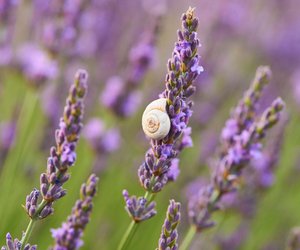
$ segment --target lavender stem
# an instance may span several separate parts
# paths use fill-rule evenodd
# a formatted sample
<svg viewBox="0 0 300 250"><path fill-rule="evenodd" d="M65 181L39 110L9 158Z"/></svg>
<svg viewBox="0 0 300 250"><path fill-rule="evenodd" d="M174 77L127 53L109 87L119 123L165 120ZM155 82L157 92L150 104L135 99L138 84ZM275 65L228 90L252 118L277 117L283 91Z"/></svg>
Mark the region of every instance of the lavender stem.
<svg viewBox="0 0 300 250"><path fill-rule="evenodd" d="M123 236L118 247L118 250L123 250L127 249L127 247L130 243L130 242L134 235L139 224L141 224L134 220L132 220L126 231ZM148 191L146 191L144 197L146 199L148 204L152 202L154 200L155 196L155 194Z"/></svg>
<svg viewBox="0 0 300 250"><path fill-rule="evenodd" d="M22 245L22 249L20 250L23 250L26 245L27 244L33 230L35 224L38 219L39 219L38 216L43 209L44 209L48 202L47 202L44 198L38 207L36 212L36 216L30 219L30 220L25 232L22 237L21 241ZM49 189L51 189L52 185L51 184Z"/></svg>
<svg viewBox="0 0 300 250"><path fill-rule="evenodd" d="M30 219L30 221L27 227L25 232L22 237L21 242L22 246L21 250L23 250L27 243L28 243L29 239L34 227L36 220L37 219Z"/></svg>
<svg viewBox="0 0 300 250"><path fill-rule="evenodd" d="M125 250L129 244L139 224L140 223L138 223L133 220L132 220L124 235L123 236L123 237L118 247L118 250Z"/></svg>
<svg viewBox="0 0 300 250"><path fill-rule="evenodd" d="M196 234L197 230L197 228L193 225L191 224L189 229L186 234L182 243L180 246L179 250L187 250L193 239ZM222 197L222 193L218 190L214 190L208 205L208 207L214 207L214 206L220 199Z"/></svg>
<svg viewBox="0 0 300 250"><path fill-rule="evenodd" d="M197 231L195 226L191 225L184 239L179 248L179 250L187 250L189 247L193 239L196 234Z"/></svg>

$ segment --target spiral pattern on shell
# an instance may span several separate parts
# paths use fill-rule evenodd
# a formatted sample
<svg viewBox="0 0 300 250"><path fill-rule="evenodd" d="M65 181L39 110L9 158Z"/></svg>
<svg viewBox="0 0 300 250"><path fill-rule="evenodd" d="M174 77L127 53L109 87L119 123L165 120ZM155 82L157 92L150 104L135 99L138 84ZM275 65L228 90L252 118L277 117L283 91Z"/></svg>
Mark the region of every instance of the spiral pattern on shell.
<svg viewBox="0 0 300 250"><path fill-rule="evenodd" d="M164 98L160 98L150 103L146 108L143 114L142 119L142 125L144 133L151 139L160 140L167 136L170 130L171 126L171 124L170 119L166 110L167 101L168 100Z"/></svg>

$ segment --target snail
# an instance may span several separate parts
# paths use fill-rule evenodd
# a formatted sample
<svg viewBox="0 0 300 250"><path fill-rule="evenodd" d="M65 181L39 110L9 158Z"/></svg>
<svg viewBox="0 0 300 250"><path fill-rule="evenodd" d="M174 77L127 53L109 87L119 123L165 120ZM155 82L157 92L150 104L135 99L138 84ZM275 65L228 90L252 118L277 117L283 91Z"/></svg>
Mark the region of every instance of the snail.
<svg viewBox="0 0 300 250"><path fill-rule="evenodd" d="M171 124L169 116L166 110L167 101L168 100L164 98L160 98L151 102L146 108L143 114L142 119L142 125L144 133L150 138L153 139L158 140L162 139L167 136L170 130L171 126Z"/></svg>

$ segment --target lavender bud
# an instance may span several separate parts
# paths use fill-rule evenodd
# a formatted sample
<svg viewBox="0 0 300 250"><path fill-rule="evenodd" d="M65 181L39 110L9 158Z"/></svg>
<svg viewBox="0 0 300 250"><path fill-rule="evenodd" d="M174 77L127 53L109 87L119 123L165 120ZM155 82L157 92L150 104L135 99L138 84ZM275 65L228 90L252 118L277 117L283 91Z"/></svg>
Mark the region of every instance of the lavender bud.
<svg viewBox="0 0 300 250"><path fill-rule="evenodd" d="M72 213L67 219L67 221L63 223L61 228L55 229L51 229L52 235L54 239L55 243L51 249L55 250L68 249L79 249L83 245L83 241L81 239L84 230L89 221L90 215L92 211L92 200L96 193L98 178L96 175L92 174L86 183L82 185L80 192L80 199L76 202L74 207L72 209Z"/></svg>
<svg viewBox="0 0 300 250"><path fill-rule="evenodd" d="M159 245L158 250L166 250L168 249L173 250L177 250L178 248L177 240L178 236L177 228L180 220L181 215L180 214L180 206L181 206L179 202L175 202L174 200L170 200L170 203L167 210L166 217L164 224L162 227L162 229L159 241Z"/></svg>

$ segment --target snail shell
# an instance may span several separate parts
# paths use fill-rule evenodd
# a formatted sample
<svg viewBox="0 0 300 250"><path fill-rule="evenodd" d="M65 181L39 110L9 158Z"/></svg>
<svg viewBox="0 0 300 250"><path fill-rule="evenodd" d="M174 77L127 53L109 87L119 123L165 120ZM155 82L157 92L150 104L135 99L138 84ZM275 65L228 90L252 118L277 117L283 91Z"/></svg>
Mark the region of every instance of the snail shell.
<svg viewBox="0 0 300 250"><path fill-rule="evenodd" d="M170 119L166 110L167 101L168 100L164 98L160 98L150 103L146 108L143 114L142 119L142 125L144 133L150 138L153 139L158 140L162 139L167 136L170 130L171 126L171 124Z"/></svg>

